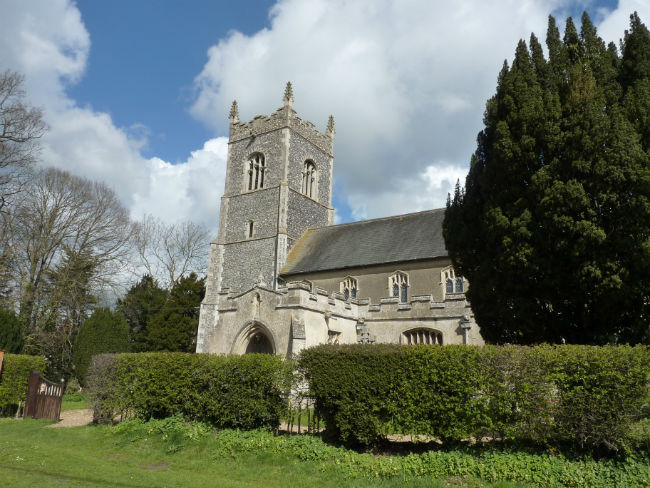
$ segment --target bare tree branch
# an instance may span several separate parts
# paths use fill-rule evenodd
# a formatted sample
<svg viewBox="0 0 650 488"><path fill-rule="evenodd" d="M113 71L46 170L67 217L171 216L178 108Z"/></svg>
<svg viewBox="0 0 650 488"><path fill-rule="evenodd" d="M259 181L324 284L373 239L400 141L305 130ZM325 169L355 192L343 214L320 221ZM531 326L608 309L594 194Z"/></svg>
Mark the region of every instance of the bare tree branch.
<svg viewBox="0 0 650 488"><path fill-rule="evenodd" d="M41 109L28 106L23 103L25 93L22 87L24 82L24 76L10 70L0 73L0 212L8 203L9 197L18 192L30 168L37 159L40 147L37 140L43 135L47 127L42 118L43 114Z"/></svg>
<svg viewBox="0 0 650 488"><path fill-rule="evenodd" d="M125 208L121 204L112 190L103 184L95 183L56 169L46 169L35 174L23 191L11 213L10 228L11 240L9 244L14 268L16 273L15 280L19 294L21 313L27 324L34 325L37 313L43 304L56 308L56 304L51 303L54 296L65 297L59 289L56 294L48 293L44 284L46 277L59 269L60 285L65 284L64 274L59 268L64 258L77 260L81 259L89 269L86 286L95 290L109 283L125 265L128 259L130 248L129 244L134 232L134 227Z"/></svg>
<svg viewBox="0 0 650 488"><path fill-rule="evenodd" d="M185 221L168 225L152 215L145 215L138 225L138 230L136 234L136 250L139 256L141 265L147 273L166 285L170 287L177 283L180 278L194 272L200 275L204 275L207 268L207 261L209 253L209 232L205 228L190 221Z"/></svg>

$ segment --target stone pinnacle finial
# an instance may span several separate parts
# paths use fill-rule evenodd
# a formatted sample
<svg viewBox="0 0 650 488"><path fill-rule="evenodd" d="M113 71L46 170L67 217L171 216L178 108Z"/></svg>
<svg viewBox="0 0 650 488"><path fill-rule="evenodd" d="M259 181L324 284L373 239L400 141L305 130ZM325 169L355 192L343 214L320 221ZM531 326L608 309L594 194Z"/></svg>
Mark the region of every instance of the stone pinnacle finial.
<svg viewBox="0 0 650 488"><path fill-rule="evenodd" d="M231 122L237 122L239 119L238 109L238 105L236 100L234 100L232 104L229 116Z"/></svg>
<svg viewBox="0 0 650 488"><path fill-rule="evenodd" d="M291 107L292 104L294 100L293 95L292 85L291 82L287 82L284 94L284 96L283 100L285 104L285 106Z"/></svg>
<svg viewBox="0 0 650 488"><path fill-rule="evenodd" d="M334 120L333 115L330 115L328 119L327 130L328 133L332 133L333 134L335 132L334 127Z"/></svg>

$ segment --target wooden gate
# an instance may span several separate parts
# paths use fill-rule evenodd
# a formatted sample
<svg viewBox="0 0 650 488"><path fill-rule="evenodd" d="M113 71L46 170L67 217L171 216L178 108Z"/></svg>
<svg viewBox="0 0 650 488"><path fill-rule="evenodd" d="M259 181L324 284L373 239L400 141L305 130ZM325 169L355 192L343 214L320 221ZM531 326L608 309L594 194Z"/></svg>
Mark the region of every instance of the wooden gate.
<svg viewBox="0 0 650 488"><path fill-rule="evenodd" d="M31 371L29 379L26 403L24 411L24 417L59 419L62 399L64 391L64 379L59 383L52 382L43 377L38 371Z"/></svg>

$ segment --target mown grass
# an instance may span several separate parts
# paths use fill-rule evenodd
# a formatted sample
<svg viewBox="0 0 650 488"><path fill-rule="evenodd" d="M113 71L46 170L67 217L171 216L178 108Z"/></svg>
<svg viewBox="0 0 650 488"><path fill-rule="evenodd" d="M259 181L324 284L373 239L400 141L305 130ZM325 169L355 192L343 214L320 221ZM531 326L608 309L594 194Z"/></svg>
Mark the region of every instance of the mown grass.
<svg viewBox="0 0 650 488"><path fill-rule="evenodd" d="M621 461L607 460L596 461L590 458L568 459L564 457L493 449L484 451L442 449L403 456L379 456L351 451L323 443L319 437L305 435L275 436L265 431L242 432L231 430L216 432L206 424L185 422L180 416L147 422L127 421L115 427L97 426L52 429L46 428L52 421L0 419L0 485L16 487L40 486L193 487L213 486L238 487L298 487L383 486L505 488L538 486L611 487L650 486L647 454Z"/></svg>
<svg viewBox="0 0 650 488"><path fill-rule="evenodd" d="M238 442L225 442L211 432L187 435L188 430L156 429L147 424L130 428L127 421L121 429L105 426L90 426L54 429L46 428L53 421L0 419L0 478L2 486L21 487L48 486L95 487L308 487L374 486L387 487L404 486L403 478L376 479L351 475L339 469L334 461L303 460L290 451L281 452L273 449L229 450ZM509 488L529 486L522 484L501 483L493 484L470 479L445 479L435 480L430 477L416 477L409 482L409 487L441 487L452 486ZM228 435L237 437L240 433L231 430ZM264 438L272 438L271 434L261 433Z"/></svg>
<svg viewBox="0 0 650 488"><path fill-rule="evenodd" d="M77 392L73 393L65 393L62 400L61 411L81 409L85 409L89 408L88 403L87 394L83 392Z"/></svg>

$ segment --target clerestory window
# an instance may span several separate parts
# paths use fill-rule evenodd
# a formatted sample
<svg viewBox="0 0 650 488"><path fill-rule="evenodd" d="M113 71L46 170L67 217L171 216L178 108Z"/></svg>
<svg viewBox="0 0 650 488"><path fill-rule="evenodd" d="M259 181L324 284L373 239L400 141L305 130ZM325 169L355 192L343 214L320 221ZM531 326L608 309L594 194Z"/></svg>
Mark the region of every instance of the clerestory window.
<svg viewBox="0 0 650 488"><path fill-rule="evenodd" d="M250 191L264 188L265 173L266 169L264 155L260 153L253 153L249 158L246 174L247 182L246 188Z"/></svg>
<svg viewBox="0 0 650 488"><path fill-rule="evenodd" d="M315 163L311 160L306 160L303 165L302 180L302 188L301 192L305 195L316 200L317 196L317 173Z"/></svg>
<svg viewBox="0 0 650 488"><path fill-rule="evenodd" d="M346 277L340 284L341 293L343 293L345 301L351 298L353 299L357 298L358 292L358 283L356 279L352 277Z"/></svg>
<svg viewBox="0 0 650 488"><path fill-rule="evenodd" d="M405 272L398 271L389 277L389 290L391 291L392 297L398 297L401 303L406 303L408 300L408 289L409 283L408 276Z"/></svg>

